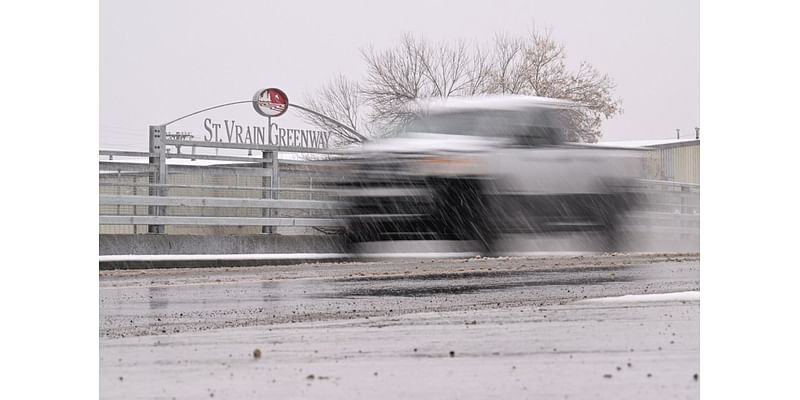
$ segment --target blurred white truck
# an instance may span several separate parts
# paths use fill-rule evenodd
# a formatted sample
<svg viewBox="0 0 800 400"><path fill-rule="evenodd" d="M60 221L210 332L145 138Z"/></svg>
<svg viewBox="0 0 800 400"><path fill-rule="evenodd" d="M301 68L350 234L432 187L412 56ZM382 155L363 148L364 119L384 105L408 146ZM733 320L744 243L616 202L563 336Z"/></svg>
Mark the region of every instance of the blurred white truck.
<svg viewBox="0 0 800 400"><path fill-rule="evenodd" d="M551 234L561 232L595 232L602 250L613 251L622 245L618 227L622 216L637 205L634 183L640 172L640 152L628 149L618 149L566 142L567 119L576 105L567 101L527 96L502 96L466 98L428 104L399 136L367 142L356 157L352 158L345 196L350 205L346 213L346 242L350 250L357 252L359 243L375 241L421 239L444 240L474 240L483 253L493 253L498 239L509 234Z"/></svg>

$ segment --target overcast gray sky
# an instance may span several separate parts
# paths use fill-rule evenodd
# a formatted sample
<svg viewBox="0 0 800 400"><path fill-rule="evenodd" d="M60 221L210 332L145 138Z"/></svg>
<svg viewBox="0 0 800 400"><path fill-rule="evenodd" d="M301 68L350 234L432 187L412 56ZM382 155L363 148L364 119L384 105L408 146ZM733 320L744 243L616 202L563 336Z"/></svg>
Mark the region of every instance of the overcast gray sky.
<svg viewBox="0 0 800 400"><path fill-rule="evenodd" d="M642 1L638 0L571 1L539 0L383 1L279 1L247 0L213 1L116 0L100 2L100 148L105 149L147 150L147 125L165 122L196 110L225 102L249 99L258 88L281 87L295 103L339 72L357 80L365 71L359 50L369 44L381 49L395 44L405 32L413 32L433 41L461 39L486 43L496 33L525 34L535 25L550 28L555 39L565 44L570 63L586 60L617 81L616 95L623 99L624 113L603 124L603 141L674 137L676 127L688 135L699 122L699 8L697 0ZM217 110L215 118L233 118L248 124L262 121L249 107ZM189 130L202 137L202 123L195 119L171 126L171 130ZM287 126L302 127L302 122L289 114L280 121Z"/></svg>

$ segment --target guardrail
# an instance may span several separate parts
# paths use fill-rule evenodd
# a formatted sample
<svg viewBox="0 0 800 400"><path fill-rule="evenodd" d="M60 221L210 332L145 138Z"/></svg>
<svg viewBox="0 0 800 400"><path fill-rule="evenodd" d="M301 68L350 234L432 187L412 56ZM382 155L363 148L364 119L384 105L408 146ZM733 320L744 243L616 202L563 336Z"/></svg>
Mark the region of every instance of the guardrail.
<svg viewBox="0 0 800 400"><path fill-rule="evenodd" d="M639 191L644 195L644 201L641 209L628 216L627 229L632 237L651 242L676 242L699 251L700 227L700 185L694 184L666 181L646 180L638 180Z"/></svg>
<svg viewBox="0 0 800 400"><path fill-rule="evenodd" d="M330 188L330 184L343 176L330 167L317 161L303 160L273 160L274 154L265 153L258 157L224 154L189 154L167 153L169 161L161 172L152 162L153 153L104 150L100 152L99 173L100 197L100 233L122 234L135 233L202 234L253 234L260 233L315 234L342 225L336 216L342 205L338 200L338 192Z"/></svg>
<svg viewBox="0 0 800 400"><path fill-rule="evenodd" d="M183 207L205 207L268 210L272 209L293 210L333 210L343 208L345 203L334 201L266 199L182 197L143 196L121 195L101 195L99 205L128 206L160 206ZM147 216L125 215L100 215L100 225L204 225L227 226L259 226L326 227L341 226L341 220L334 218L313 218L305 217L299 218L251 217L202 216ZM190 184L182 187L192 187Z"/></svg>
<svg viewBox="0 0 800 400"><path fill-rule="evenodd" d="M100 217L101 233L151 233L150 226L165 226L164 233L185 234L252 234L257 233L314 234L334 232L343 223L337 216L345 204L339 200L339 191L332 187L345 175L325 163L303 160L280 160L276 163L269 159L226 155L181 155L183 164L167 164L166 183L153 183L154 167L146 161L150 153L115 151L101 151L100 155L109 159L100 161ZM683 239L699 237L699 185L655 180L639 180L637 188L646 200L644 208L629 216L630 230L644 234L655 234ZM186 165L185 157L195 157L200 165ZM216 161L214 165L208 165L209 160ZM271 169L277 164L278 170Z"/></svg>

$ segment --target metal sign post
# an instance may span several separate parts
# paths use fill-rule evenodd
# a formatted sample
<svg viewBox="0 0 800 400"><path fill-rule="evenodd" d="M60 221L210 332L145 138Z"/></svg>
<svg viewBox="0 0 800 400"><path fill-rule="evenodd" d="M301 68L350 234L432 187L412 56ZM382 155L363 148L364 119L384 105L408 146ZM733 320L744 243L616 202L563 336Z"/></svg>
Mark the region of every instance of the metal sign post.
<svg viewBox="0 0 800 400"><path fill-rule="evenodd" d="M274 177L270 179L269 187L267 183L268 179L266 175L262 177L262 198L267 199L271 198L271 192L267 189L272 186ZM262 158L264 161L261 167L265 169L272 166L266 161L270 157L274 160L276 157L276 152L262 151ZM267 234L271 234L275 232L272 226L262 226L262 233ZM262 217L269 217L271 214L271 210L267 208L262 208ZM268 134L271 134L271 118L268 116Z"/></svg>
<svg viewBox="0 0 800 400"><path fill-rule="evenodd" d="M261 187L262 185L261 198L264 199L271 199L271 194L270 187L271 185L269 177L266 174L261 177ZM274 156L274 152L264 151L263 150L262 155L263 162L261 164L263 169L271 168L270 158ZM261 208L261 217L266 218L270 216L270 208ZM266 225L262 227L261 232L265 234L273 233L272 227Z"/></svg>
<svg viewBox="0 0 800 400"><path fill-rule="evenodd" d="M268 137L272 138L272 117L277 117L282 115L287 111L289 104L288 98L282 90L274 88L267 88L256 92L253 97L253 105L255 112L267 118L267 133ZM279 199L279 194L277 190L280 186L279 165L279 151L271 151L272 162L272 166L270 182L270 199ZM268 226L264 226L261 233L276 233L276 227ZM274 210L270 209L267 213L262 212L262 215L276 216Z"/></svg>
<svg viewBox="0 0 800 400"><path fill-rule="evenodd" d="M163 139L166 132L166 125L151 125L149 129L149 163L150 167L149 180L149 196L166 196L166 191L161 185L165 185L167 176L165 147L163 144ZM148 215L153 216L165 216L165 207L158 205L148 206ZM164 233L164 225L148 225L148 233L153 233L160 234Z"/></svg>

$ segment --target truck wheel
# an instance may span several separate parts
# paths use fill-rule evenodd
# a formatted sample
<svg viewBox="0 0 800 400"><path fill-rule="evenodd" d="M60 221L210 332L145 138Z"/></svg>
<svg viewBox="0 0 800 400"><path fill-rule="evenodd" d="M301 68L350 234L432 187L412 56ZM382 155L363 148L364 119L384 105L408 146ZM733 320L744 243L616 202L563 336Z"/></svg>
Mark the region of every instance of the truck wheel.
<svg viewBox="0 0 800 400"><path fill-rule="evenodd" d="M478 241L479 245L479 252L485 256L493 256L497 255L497 244L499 236L499 232L497 220L500 216L498 212L499 211L495 205L492 197L486 193L486 189L478 192L477 200L474 204L476 208L473 210L474 220L472 234L472 238Z"/></svg>
<svg viewBox="0 0 800 400"><path fill-rule="evenodd" d="M434 185L437 187L437 204L434 218L436 229L442 237L452 238L459 240L473 240L479 243L478 250L482 255L494 254L494 235L491 205L484 186L480 179L468 178L437 181Z"/></svg>

